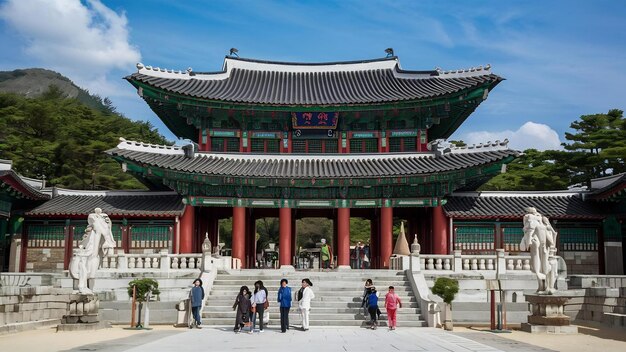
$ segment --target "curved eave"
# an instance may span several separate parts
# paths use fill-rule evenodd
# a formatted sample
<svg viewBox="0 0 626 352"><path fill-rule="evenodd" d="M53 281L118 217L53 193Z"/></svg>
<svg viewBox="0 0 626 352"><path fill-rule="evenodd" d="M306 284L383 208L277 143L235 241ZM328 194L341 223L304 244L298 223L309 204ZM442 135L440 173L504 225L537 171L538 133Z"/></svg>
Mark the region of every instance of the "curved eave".
<svg viewBox="0 0 626 352"><path fill-rule="evenodd" d="M0 186L8 187L11 191L19 195L18 197L27 199L32 200L45 200L50 199L50 196L39 191L33 188L29 185L22 181L19 175L11 170L0 173Z"/></svg>
<svg viewBox="0 0 626 352"><path fill-rule="evenodd" d="M505 79L494 75L496 79L472 86L443 93L431 95L424 97L417 97L402 99L394 99L371 101L357 102L353 101L349 102L331 103L291 103L253 102L241 100L236 100L205 98L160 88L135 79L131 76L124 77L137 89L150 89L163 96L197 103L193 105L202 105L217 108L240 110L292 111L296 108L305 111L332 111L336 112L398 109L425 106L432 106L437 105L449 98L456 98L472 92L481 90L486 88L490 90Z"/></svg>

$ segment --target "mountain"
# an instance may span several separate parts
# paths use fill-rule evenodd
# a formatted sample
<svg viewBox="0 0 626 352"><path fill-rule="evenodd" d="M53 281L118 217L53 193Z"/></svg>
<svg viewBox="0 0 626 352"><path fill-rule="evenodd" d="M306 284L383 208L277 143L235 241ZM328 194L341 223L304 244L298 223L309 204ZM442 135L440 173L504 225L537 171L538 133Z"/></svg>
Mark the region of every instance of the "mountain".
<svg viewBox="0 0 626 352"><path fill-rule="evenodd" d="M109 101L98 96L90 94L87 90L81 88L75 84L68 78L54 71L40 68L31 68L27 69L19 69L11 71L0 71L0 92L11 93L17 94L29 98L36 98L47 92L50 86L57 86L65 98L75 98L82 103L92 108L102 111L110 111L111 106Z"/></svg>
<svg viewBox="0 0 626 352"><path fill-rule="evenodd" d="M49 185L77 189L134 189L145 187L131 175L122 171L119 165L103 152L118 145L120 137L156 144L171 144L148 122L131 120L116 112L109 99L93 95L77 86L69 79L55 72L42 69L26 69L0 73L0 159L11 159L16 171L27 177L46 178Z"/></svg>

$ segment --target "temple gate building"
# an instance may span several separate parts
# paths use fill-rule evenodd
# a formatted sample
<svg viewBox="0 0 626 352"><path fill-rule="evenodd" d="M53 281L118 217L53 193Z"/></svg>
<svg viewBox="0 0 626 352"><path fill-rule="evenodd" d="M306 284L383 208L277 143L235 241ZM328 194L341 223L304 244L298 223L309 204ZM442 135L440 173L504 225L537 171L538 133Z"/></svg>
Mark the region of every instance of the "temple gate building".
<svg viewBox="0 0 626 352"><path fill-rule="evenodd" d="M294 266L297 218L322 217L333 220L333 245L338 267L350 266L350 217L369 219L372 268L388 268L393 246L393 217L408 221L407 241L411 242L416 233L423 253L446 254L458 249L476 253L493 253L497 247L516 253L521 237L523 209L530 205L556 221L561 255L582 273L604 273L610 261L605 254L623 262L623 201L626 178L622 175L597 183L595 188L555 192L475 192L478 187L505 170L505 165L520 154L499 141L459 148L444 142L486 98L503 79L491 72L491 66L451 71L403 71L396 56L374 60L309 64L261 61L227 56L220 72L175 71L137 64L138 71L126 78L175 136L193 142L184 146L163 146L123 140L107 153L150 189L142 192L106 192L64 191L24 212L26 225L22 231L22 270L34 270L37 250L27 246L54 224L59 238L68 239L55 245L65 250L64 268L72 254L68 243L79 239L81 220L96 204L111 216L119 248L128 253L141 250L165 250L175 253L199 253L205 234L216 245L219 219L232 218L232 257L240 261L242 268L253 268L257 257L255 219L270 217L279 218L279 265Z"/></svg>

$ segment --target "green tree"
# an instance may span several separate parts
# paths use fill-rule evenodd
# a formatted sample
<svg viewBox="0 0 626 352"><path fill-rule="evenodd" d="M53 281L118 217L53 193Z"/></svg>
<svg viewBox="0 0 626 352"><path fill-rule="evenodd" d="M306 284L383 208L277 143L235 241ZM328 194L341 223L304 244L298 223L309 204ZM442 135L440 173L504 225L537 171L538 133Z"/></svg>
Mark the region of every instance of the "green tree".
<svg viewBox="0 0 626 352"><path fill-rule="evenodd" d="M8 93L0 93L0 158L12 160L16 170L27 177L46 178L49 185L77 189L114 189L145 188L135 178L122 172L119 165L103 152L119 144L119 137L151 143L164 144L169 143L147 122L134 122L116 113L110 101L106 99L102 108L92 108L77 100L66 98L57 86L51 86L48 90L39 97L32 99Z"/></svg>
<svg viewBox="0 0 626 352"><path fill-rule="evenodd" d="M563 143L565 150L569 151L568 157L568 164L571 168L573 182L585 182L592 178L601 177L626 171L625 161L626 157L626 123L622 110L612 109L606 114L582 115L579 120L573 122L570 126L576 133L565 132L565 139L570 142Z"/></svg>

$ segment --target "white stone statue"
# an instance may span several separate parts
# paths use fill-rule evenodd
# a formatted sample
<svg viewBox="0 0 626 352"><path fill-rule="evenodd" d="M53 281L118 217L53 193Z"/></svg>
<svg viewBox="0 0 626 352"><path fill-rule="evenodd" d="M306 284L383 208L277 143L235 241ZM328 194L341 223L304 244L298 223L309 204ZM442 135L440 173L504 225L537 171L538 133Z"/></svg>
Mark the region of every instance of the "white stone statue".
<svg viewBox="0 0 626 352"><path fill-rule="evenodd" d="M115 241L112 234L112 224L110 218L100 208L96 208L88 217L88 226L86 227L84 236L78 248L74 250L73 256L70 262L69 269L70 276L78 281L78 289L80 294L93 294L92 290L88 288L88 279L94 279L97 270L100 264L100 257L112 254L115 247Z"/></svg>
<svg viewBox="0 0 626 352"><path fill-rule="evenodd" d="M525 251L530 251L530 268L532 272L536 274L538 282L537 294L554 294L558 267L558 261L555 260L556 248L555 246L557 234L546 217L539 214L534 207L525 208L526 214L523 219L524 227L523 226L524 235L520 244L520 250Z"/></svg>

